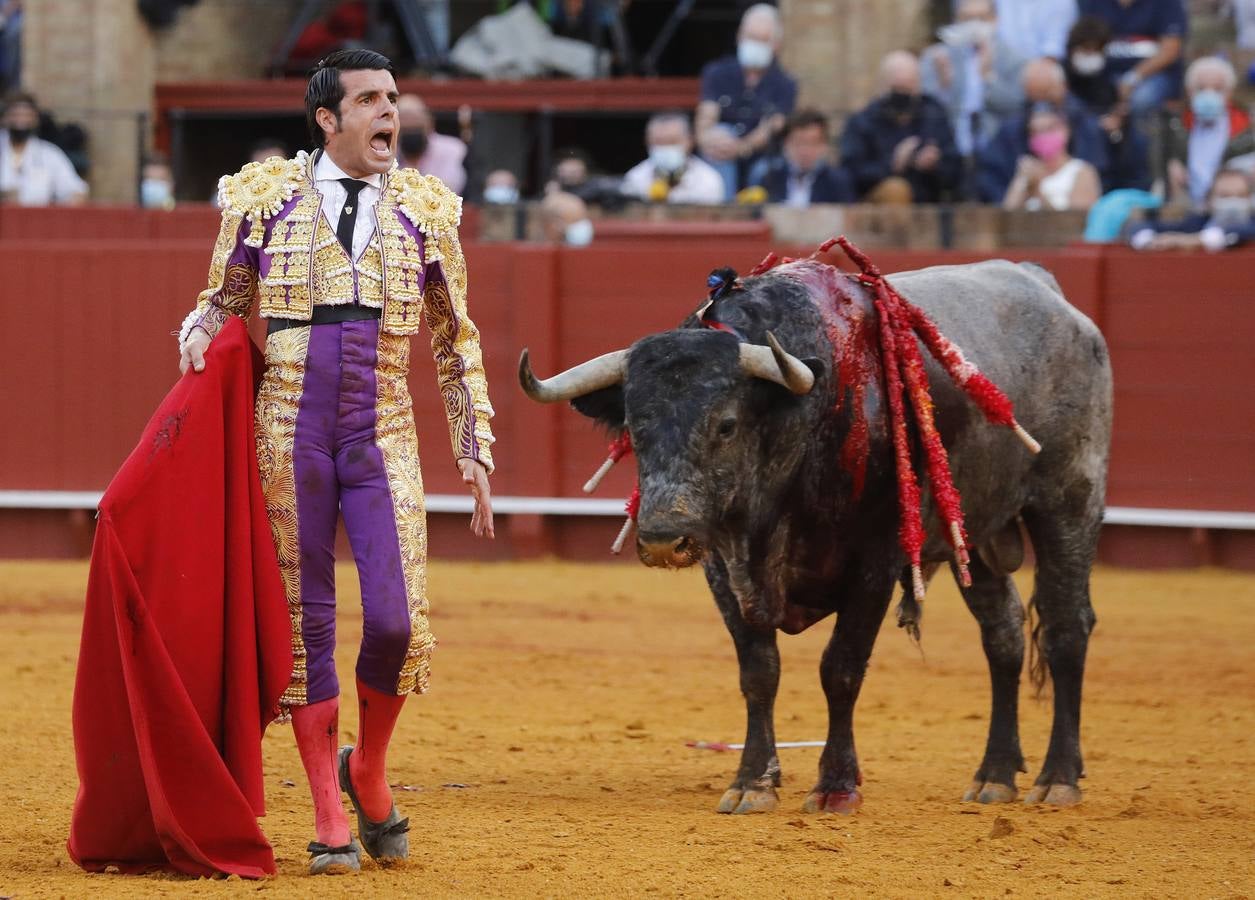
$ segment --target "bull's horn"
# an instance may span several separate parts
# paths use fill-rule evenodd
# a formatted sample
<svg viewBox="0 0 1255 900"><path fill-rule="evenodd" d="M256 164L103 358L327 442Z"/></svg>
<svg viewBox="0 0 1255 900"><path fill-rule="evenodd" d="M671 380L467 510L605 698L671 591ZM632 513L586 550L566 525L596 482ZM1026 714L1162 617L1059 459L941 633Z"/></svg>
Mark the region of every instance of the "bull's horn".
<svg viewBox="0 0 1255 900"><path fill-rule="evenodd" d="M740 360L743 371L747 374L768 380L787 388L796 395L805 395L814 387L815 374L804 362L784 351L772 333L766 335L769 347L744 343L740 345Z"/></svg>
<svg viewBox="0 0 1255 900"><path fill-rule="evenodd" d="M587 361L545 380L540 380L535 377L530 366L528 349L523 349L519 365L519 381L524 392L533 400L544 403L567 401L586 394L621 383L623 379L628 350L617 350Z"/></svg>

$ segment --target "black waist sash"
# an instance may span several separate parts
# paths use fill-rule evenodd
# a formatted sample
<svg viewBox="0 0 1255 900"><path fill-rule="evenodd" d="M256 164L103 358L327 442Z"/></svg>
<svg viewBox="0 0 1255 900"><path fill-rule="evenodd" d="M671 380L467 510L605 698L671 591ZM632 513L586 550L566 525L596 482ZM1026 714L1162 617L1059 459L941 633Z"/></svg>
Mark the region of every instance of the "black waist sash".
<svg viewBox="0 0 1255 900"><path fill-rule="evenodd" d="M341 304L339 305L320 305L313 308L311 319L307 321L301 320L273 318L268 319L267 335L290 328L328 324L381 318L381 309L352 304Z"/></svg>

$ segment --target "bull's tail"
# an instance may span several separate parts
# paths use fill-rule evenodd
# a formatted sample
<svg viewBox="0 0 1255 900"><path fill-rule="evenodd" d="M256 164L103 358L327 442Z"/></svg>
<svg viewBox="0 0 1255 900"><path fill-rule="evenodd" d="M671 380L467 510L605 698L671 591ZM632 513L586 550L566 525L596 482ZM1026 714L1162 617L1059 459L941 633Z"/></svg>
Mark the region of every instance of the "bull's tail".
<svg viewBox="0 0 1255 900"><path fill-rule="evenodd" d="M1027 621L1029 630L1028 666L1030 681L1034 689L1035 698L1039 700L1043 697L1048 674L1048 670L1043 645L1042 624L1036 610L1036 598L1034 594L1026 606Z"/></svg>

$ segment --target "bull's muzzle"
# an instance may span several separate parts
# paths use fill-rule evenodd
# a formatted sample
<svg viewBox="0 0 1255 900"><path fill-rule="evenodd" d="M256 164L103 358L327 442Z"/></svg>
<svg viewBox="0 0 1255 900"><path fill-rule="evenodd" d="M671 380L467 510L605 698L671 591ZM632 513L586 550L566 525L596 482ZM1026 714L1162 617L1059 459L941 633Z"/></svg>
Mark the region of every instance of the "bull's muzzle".
<svg viewBox="0 0 1255 900"><path fill-rule="evenodd" d="M639 559L647 566L665 568L686 568L698 562L704 554L704 549L692 538L685 536L677 537L663 536L642 532L637 537L637 551Z"/></svg>

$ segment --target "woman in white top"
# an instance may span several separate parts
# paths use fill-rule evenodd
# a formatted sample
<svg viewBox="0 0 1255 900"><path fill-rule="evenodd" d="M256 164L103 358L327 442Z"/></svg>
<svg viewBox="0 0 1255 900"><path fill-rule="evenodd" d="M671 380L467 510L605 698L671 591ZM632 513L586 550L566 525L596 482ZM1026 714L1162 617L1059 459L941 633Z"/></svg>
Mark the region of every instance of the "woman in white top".
<svg viewBox="0 0 1255 900"><path fill-rule="evenodd" d="M1071 134L1066 118L1051 107L1037 107L1028 119L1028 143L1031 154L1020 158L1015 175L1004 198L1003 208L1009 210L1088 210L1102 194L1099 176L1094 166L1083 160L1072 157L1068 151Z"/></svg>

